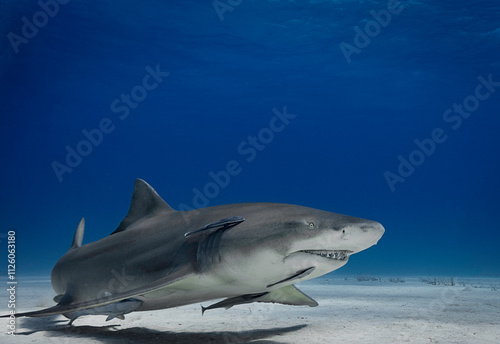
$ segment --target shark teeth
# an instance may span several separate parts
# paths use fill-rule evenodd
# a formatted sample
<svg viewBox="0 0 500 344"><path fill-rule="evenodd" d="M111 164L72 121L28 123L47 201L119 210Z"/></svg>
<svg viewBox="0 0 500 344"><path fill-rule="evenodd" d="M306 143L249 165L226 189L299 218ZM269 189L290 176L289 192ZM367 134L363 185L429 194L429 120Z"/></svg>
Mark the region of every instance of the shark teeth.
<svg viewBox="0 0 500 344"><path fill-rule="evenodd" d="M324 250L304 250L300 252L303 252L313 254L326 258L336 260L340 260L342 261L347 259L349 255L353 251L343 250L336 250L332 251Z"/></svg>

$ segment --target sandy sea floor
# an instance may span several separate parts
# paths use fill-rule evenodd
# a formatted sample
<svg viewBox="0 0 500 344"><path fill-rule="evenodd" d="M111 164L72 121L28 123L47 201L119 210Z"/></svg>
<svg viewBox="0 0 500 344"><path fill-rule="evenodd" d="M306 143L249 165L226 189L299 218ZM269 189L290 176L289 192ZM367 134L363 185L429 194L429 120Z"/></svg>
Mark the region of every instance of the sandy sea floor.
<svg viewBox="0 0 500 344"><path fill-rule="evenodd" d="M41 318L20 318L15 320L16 336L10 339L7 333L8 319L0 319L3 324L0 342L5 343L177 343L195 344L220 343L378 343L500 343L500 279L486 278L455 278L453 287L448 279L437 279L437 285L425 283L419 278L405 278L403 283L395 283L388 278L382 276L379 281L360 281L355 277L332 277L313 280L296 285L303 291L318 301L319 307L312 308L260 303L236 306L229 310L219 309L209 310L202 317L200 304L157 311L130 313L124 321L116 319L106 322L104 316L90 316L77 319L72 326L67 326L67 320L61 316ZM33 278L22 278L17 282L16 307L17 312L39 309L52 306L54 293L48 280ZM0 309L2 314L7 314L8 292L2 287Z"/></svg>

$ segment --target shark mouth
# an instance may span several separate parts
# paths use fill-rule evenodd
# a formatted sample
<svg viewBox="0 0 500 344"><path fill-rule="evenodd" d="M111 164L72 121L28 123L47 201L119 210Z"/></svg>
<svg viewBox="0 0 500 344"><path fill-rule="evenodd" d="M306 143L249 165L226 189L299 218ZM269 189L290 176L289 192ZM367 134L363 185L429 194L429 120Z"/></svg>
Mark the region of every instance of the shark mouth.
<svg viewBox="0 0 500 344"><path fill-rule="evenodd" d="M303 250L302 252L316 255L329 259L342 261L346 260L353 251L345 250L335 250L331 251L325 250Z"/></svg>

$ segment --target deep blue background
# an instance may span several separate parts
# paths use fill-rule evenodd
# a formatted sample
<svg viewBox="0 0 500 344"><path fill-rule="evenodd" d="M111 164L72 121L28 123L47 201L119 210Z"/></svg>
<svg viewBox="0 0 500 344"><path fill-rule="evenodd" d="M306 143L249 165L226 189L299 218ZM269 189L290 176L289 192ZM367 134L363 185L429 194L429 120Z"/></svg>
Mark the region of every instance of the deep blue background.
<svg viewBox="0 0 500 344"><path fill-rule="evenodd" d="M362 29L372 18L370 12L387 9L386 1L243 1L220 20L211 1L70 1L15 53L7 35L11 32L20 35L24 17L31 21L40 6L34 1L2 1L0 50L1 178L0 233L17 230L17 273L48 274L54 263L69 247L77 223L83 215L87 221L84 243L96 241L112 232L127 212L135 177L147 180L170 205L192 204L193 188L201 188L210 181L209 172L222 170L230 159L239 161L243 169L218 196L210 200L210 205L251 201L279 202L298 204L375 220L385 225L386 233L378 245L353 257L341 273L428 275L500 275L498 214L499 210L500 87L456 130L442 120L444 111L473 94L480 75L500 82L500 7L496 1L406 1L402 12L391 17L391 21L348 64L338 45L343 42L353 45L356 25ZM449 138L392 193L383 175L387 171L397 172L399 154L406 157L416 148L414 140L429 138L433 129L442 127ZM103 118L110 118L117 127L60 183L51 166L54 161L64 163L67 145L74 148L84 137L81 131L95 129ZM273 108L284 109L298 116L250 163L236 150L239 144L269 125ZM171 73L123 121L110 108L111 102L141 83L147 66ZM0 271L6 271L6 261L0 264Z"/></svg>

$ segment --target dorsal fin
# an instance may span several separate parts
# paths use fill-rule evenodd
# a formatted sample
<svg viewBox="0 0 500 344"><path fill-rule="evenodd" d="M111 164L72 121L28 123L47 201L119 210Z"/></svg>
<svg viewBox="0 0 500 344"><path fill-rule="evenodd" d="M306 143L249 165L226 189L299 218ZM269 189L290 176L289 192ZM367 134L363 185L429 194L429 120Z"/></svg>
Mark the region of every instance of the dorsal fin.
<svg viewBox="0 0 500 344"><path fill-rule="evenodd" d="M119 226L112 234L114 234L125 230L134 223L152 214L156 214L162 212L175 212L158 194L151 186L141 179L136 179L130 206L128 213Z"/></svg>
<svg viewBox="0 0 500 344"><path fill-rule="evenodd" d="M82 218L79 223L75 232L72 244L70 248L71 249L75 249L80 247L82 243L84 232L85 223L85 219L83 218Z"/></svg>

